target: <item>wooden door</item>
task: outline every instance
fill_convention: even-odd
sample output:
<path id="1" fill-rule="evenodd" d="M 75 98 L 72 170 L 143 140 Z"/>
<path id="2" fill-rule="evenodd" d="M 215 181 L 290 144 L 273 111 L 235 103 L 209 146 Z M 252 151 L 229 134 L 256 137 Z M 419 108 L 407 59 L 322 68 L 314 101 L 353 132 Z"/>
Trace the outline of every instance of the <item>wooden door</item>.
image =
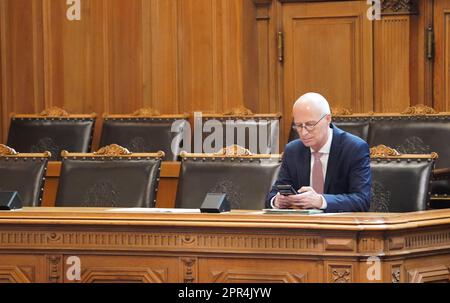
<path id="1" fill-rule="evenodd" d="M 283 110 L 284 124 L 284 137 L 287 137 L 290 127 L 292 112 L 292 105 L 302 94 L 313 91 L 323 94 L 333 107 L 349 108 L 357 112 L 365 112 L 373 110 L 373 59 L 372 22 L 366 17 L 368 8 L 366 1 L 359 1 L 343 2 L 309 3 L 286 3 L 282 5 L 282 24 L 285 44 L 283 69 L 284 93 Z"/>
<path id="2" fill-rule="evenodd" d="M 446 0 L 435 0 L 434 11 L 435 44 L 434 82 L 434 106 L 436 110 L 443 111 L 450 111 L 450 53 L 450 1 Z"/>

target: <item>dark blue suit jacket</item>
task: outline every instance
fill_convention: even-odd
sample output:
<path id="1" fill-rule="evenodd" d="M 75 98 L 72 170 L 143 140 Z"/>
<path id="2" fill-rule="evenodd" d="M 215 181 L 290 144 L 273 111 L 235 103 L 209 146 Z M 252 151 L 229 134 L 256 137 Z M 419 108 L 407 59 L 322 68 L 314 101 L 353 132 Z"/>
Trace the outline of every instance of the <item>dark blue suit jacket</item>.
<path id="1" fill-rule="evenodd" d="M 330 125 L 333 130 L 333 136 L 324 185 L 324 196 L 327 202 L 327 207 L 326 212 L 332 213 L 337 212 L 361 212 L 368 211 L 370 206 L 371 186 L 370 154 L 368 144 L 358 137 L 343 131 L 332 124 Z M 266 203 L 266 208 L 271 208 L 270 201 L 277 193 L 276 185 L 282 184 L 291 185 L 297 190 L 304 186 L 310 186 L 311 153 L 310 148 L 305 146 L 299 139 L 291 142 L 286 146 L 278 178 L 267 198 Z"/>

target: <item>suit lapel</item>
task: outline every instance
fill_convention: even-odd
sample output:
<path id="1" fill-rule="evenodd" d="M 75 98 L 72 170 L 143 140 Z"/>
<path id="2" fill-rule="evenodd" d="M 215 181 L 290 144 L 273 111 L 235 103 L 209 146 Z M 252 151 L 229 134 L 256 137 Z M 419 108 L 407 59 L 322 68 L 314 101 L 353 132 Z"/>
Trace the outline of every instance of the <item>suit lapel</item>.
<path id="1" fill-rule="evenodd" d="M 311 169 L 310 165 L 311 159 L 311 154 L 310 149 L 306 147 L 302 149 L 300 157 L 301 164 L 302 165 L 297 168 L 297 172 L 299 177 L 300 187 L 305 186 L 310 186 L 310 169 Z M 300 188 L 296 189 L 299 190 Z"/>
<path id="2" fill-rule="evenodd" d="M 325 179 L 324 188 L 324 193 L 328 193 L 329 192 L 331 180 L 333 180 L 338 166 L 338 163 L 341 151 L 342 151 L 341 146 L 341 134 L 338 132 L 336 127 L 333 127 L 333 137 L 330 152 L 327 166 L 327 170 Z"/>

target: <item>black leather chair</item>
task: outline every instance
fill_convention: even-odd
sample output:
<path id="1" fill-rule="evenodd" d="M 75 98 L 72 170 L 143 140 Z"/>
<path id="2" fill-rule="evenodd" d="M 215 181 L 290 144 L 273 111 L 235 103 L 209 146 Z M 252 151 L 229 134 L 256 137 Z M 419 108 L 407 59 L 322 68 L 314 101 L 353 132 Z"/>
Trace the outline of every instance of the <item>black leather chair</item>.
<path id="1" fill-rule="evenodd" d="M 74 154 L 62 151 L 62 165 L 56 202 L 56 207 L 138 207 L 143 208 L 154 207 L 156 202 L 156 196 L 159 179 L 160 167 L 164 152 L 152 153 L 131 153 L 126 149 L 117 145 L 111 145 L 101 149 L 97 152 L 92 154 Z"/>
<path id="2" fill-rule="evenodd" d="M 0 191 L 18 191 L 23 207 L 33 207 L 41 205 L 44 185 L 45 175 L 47 168 L 48 160 L 51 156 L 49 152 L 36 154 L 24 153 L 17 153 L 15 150 L 4 145 L 0 145 Z"/>
<path id="3" fill-rule="evenodd" d="M 104 117 L 101 137 L 100 142 L 100 146 L 105 146 L 113 144 L 117 144 L 126 148 L 133 152 L 143 153 L 144 152 L 154 152 L 160 150 L 164 151 L 166 161 L 176 161 L 181 151 L 181 145 L 183 137 L 182 132 L 187 130 L 186 126 L 188 123 L 188 115 L 150 115 L 148 111 L 141 110 L 131 115 L 108 115 Z"/>
<path id="4" fill-rule="evenodd" d="M 222 151 L 216 154 L 188 154 L 184 152 L 181 153 L 182 161 L 176 199 L 176 208 L 200 208 L 201 204 L 208 193 L 225 193 L 232 209 L 249 209 L 260 210 L 264 208 L 266 192 L 270 189 L 277 177 L 281 162 L 281 155 L 250 155 L 249 151 L 237 146 L 233 146 Z"/>
<path id="5" fill-rule="evenodd" d="M 379 113 L 353 114 L 348 110 L 344 110 L 333 111 L 333 121 L 337 126 L 366 140 L 370 146 L 377 146 L 381 144 L 392 147 L 402 153 L 409 154 L 428 154 L 435 152 L 440 156 L 436 161 L 436 168 L 433 172 L 432 182 L 430 191 L 432 192 L 431 203 L 432 208 L 443 208 L 450 207 L 450 145 L 445 138 L 450 138 L 450 113 L 437 113 L 434 109 L 421 105 L 407 108 L 404 112 L 396 114 L 390 113 Z M 290 139 L 298 138 L 297 132 L 293 132 Z"/>
<path id="6" fill-rule="evenodd" d="M 11 119 L 7 143 L 7 145 L 13 148 L 19 152 L 32 153 L 39 153 L 47 151 L 51 152 L 52 156 L 51 161 L 58 161 L 62 158 L 60 156 L 62 150 L 67 150 L 71 152 L 89 152 L 91 148 L 92 139 L 96 117 L 95 114 L 89 115 L 69 115 L 64 110 L 53 108 L 38 115 L 14 115 Z"/>
<path id="7" fill-rule="evenodd" d="M 214 143 L 213 150 L 207 151 L 203 151 L 209 153 L 215 153 L 228 146 L 234 145 L 238 145 L 250 150 L 254 154 L 279 154 L 279 134 L 281 114 L 253 114 L 249 109 L 237 108 L 223 114 L 203 114 L 201 123 L 202 127 L 202 136 L 203 142 L 209 146 L 209 142 L 215 136 L 212 136 L 218 126 L 223 130 L 222 140 L 222 144 Z M 199 123 L 194 124 L 196 127 Z"/>
<path id="8" fill-rule="evenodd" d="M 381 145 L 371 149 L 372 192 L 370 212 L 405 212 L 422 211 L 427 210 L 430 196 L 430 184 L 432 172 L 435 162 L 438 157 L 436 153 L 428 154 L 401 154 L 394 149 Z"/>

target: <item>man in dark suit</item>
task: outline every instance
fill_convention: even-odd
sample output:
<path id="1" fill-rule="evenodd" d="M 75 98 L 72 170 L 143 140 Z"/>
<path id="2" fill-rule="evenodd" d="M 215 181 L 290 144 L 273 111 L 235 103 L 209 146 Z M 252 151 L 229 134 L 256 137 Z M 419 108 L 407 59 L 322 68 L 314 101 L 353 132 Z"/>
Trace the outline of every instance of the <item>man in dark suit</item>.
<path id="1" fill-rule="evenodd" d="M 286 146 L 278 178 L 267 198 L 265 207 L 270 208 L 322 209 L 326 212 L 367 212 L 370 206 L 371 184 L 370 155 L 369 148 L 366 142 L 359 138 L 338 128 L 331 123 L 331 112 L 327 100 L 321 95 L 314 93 L 308 93 L 301 97 L 295 104 L 293 110 L 294 123 L 299 135 L 300 139 L 291 142 Z M 292 185 L 294 189 L 299 191 L 296 195 L 283 196 L 278 193 L 276 185 Z"/>

